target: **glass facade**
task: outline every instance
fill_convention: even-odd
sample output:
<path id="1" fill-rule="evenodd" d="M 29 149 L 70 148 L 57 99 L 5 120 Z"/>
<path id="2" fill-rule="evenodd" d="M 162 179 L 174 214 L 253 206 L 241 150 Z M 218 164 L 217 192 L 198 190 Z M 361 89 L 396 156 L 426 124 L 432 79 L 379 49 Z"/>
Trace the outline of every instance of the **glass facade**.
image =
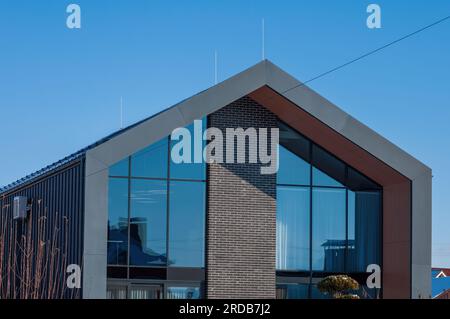
<path id="1" fill-rule="evenodd" d="M 327 298 L 316 289 L 317 282 L 326 275 L 346 273 L 355 278 L 365 273 L 367 265 L 381 263 L 381 237 L 382 191 L 381 187 L 284 124 L 279 122 L 280 132 L 279 159 L 280 166 L 277 175 L 276 261 L 277 279 L 277 298 Z M 183 279 L 176 283 L 167 278 L 171 269 L 189 269 L 184 274 L 189 277 L 192 270 L 205 268 L 206 163 L 175 163 L 171 161 L 170 152 L 175 142 L 166 137 L 110 167 L 109 191 L 108 246 L 108 278 L 120 281 L 108 288 L 108 295 L 112 298 L 172 298 L 195 299 L 201 297 L 202 280 Z M 198 127 L 191 125 L 186 127 L 194 136 Z M 191 142 L 189 153 L 193 154 L 196 146 Z M 134 284 L 136 279 L 143 280 L 139 285 Z"/>
<path id="2" fill-rule="evenodd" d="M 193 278 L 189 286 L 183 286 L 190 281 L 189 272 L 181 269 L 203 269 L 205 265 L 205 244 L 206 166 L 204 162 L 193 164 L 171 162 L 170 150 L 174 142 L 168 136 L 110 167 L 109 172 L 108 262 L 108 277 L 123 280 L 122 285 L 113 285 L 108 291 L 108 296 L 115 298 L 126 296 L 130 298 L 178 298 L 183 295 L 187 298 L 200 298 L 200 283 L 198 277 Z M 170 287 L 163 291 L 169 268 L 178 269 L 185 275 L 182 285 Z M 131 288 L 125 283 L 131 279 L 140 279 L 145 285 L 136 285 Z M 186 127 L 194 134 L 194 125 Z M 155 279 L 161 279 L 161 283 L 154 285 Z M 122 288 L 125 284 L 126 293 Z M 147 285 L 149 280 L 153 285 Z"/>
<path id="3" fill-rule="evenodd" d="M 276 262 L 277 278 L 282 281 L 277 286 L 277 298 L 326 298 L 315 287 L 320 278 L 332 274 L 349 274 L 356 278 L 363 278 L 369 264 L 381 264 L 381 237 L 382 191 L 381 187 L 313 143 L 283 123 L 279 123 L 280 131 L 279 159 L 280 167 L 277 176 L 277 227 Z"/>

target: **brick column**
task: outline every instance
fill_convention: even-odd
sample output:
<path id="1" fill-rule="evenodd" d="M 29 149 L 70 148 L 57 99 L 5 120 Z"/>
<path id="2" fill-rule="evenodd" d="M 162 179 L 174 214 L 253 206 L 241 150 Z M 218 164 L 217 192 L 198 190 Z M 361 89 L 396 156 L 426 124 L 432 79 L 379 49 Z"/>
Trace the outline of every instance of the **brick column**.
<path id="1" fill-rule="evenodd" d="M 268 175 L 260 175 L 260 164 L 221 164 L 216 163 L 208 165 L 208 216 L 207 239 L 207 298 L 275 298 L 275 253 L 276 231 L 276 174 Z M 239 100 L 225 107 L 209 116 L 209 126 L 219 128 L 225 133 L 225 128 L 249 127 L 260 128 L 268 128 L 277 127 L 276 116 L 272 113 L 252 100 L 246 97 Z"/>

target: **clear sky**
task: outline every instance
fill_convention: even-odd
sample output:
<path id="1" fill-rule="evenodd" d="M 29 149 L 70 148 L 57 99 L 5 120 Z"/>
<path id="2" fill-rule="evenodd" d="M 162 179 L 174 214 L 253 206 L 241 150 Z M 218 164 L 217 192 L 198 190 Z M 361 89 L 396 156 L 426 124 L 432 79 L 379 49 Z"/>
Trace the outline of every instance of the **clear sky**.
<path id="1" fill-rule="evenodd" d="M 165 108 L 214 84 L 214 50 L 218 51 L 218 76 L 221 81 L 261 60 L 261 19 L 265 19 L 265 50 L 267 58 L 303 82 L 312 77 L 450 14 L 450 0 L 395 0 L 287 1 L 237 0 L 217 1 L 71 0 L 0 0 L 0 185 L 5 185 L 61 158 L 118 129 L 120 124 L 120 97 L 123 96 L 124 124 L 130 124 Z M 450 267 L 450 81 L 450 19 L 396 45 L 311 83 L 311 87 L 352 115 L 423 162 L 433 169 L 433 265 Z M 382 29 L 371 30 L 366 27 L 366 6 L 371 3 L 380 4 L 382 11 Z M 66 8 L 71 2 L 81 6 L 81 29 L 75 30 L 66 28 Z"/>

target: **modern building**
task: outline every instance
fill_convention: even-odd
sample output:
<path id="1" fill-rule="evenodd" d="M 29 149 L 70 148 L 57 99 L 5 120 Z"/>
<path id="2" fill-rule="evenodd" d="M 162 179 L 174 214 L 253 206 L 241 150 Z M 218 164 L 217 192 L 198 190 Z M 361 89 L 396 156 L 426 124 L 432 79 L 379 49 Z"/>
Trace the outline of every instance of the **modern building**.
<path id="1" fill-rule="evenodd" d="M 431 271 L 432 276 L 431 280 L 432 292 L 432 299 L 450 299 L 450 268 L 432 268 L 432 273 Z"/>
<path id="2" fill-rule="evenodd" d="M 82 271 L 81 288 L 65 290 L 65 274 L 47 274 L 33 296 L 53 296 L 48 289 L 64 297 L 109 298 L 325 298 L 316 288 L 317 281 L 330 274 L 348 274 L 361 283 L 360 296 L 370 298 L 431 298 L 431 170 L 426 166 L 270 62 L 264 61 L 153 116 L 119 131 L 72 155 L 0 190 L 1 219 L 6 244 L 16 241 L 38 256 L 41 247 L 54 252 L 40 258 L 46 261 L 55 256 L 49 265 L 59 265 L 58 270 L 69 264 L 79 264 Z M 257 163 L 175 163 L 170 155 L 174 141 L 169 138 L 174 128 L 185 127 L 195 134 L 194 120 L 202 120 L 200 128 L 216 128 L 223 132 L 231 128 L 279 129 L 279 170 L 273 174 L 263 174 L 261 168 L 267 166 L 259 157 Z M 381 270 L 381 289 L 366 287 L 367 266 L 377 264 Z M 28 202 L 28 217 L 13 219 L 13 200 L 19 196 Z M 15 266 L 27 276 L 21 265 L 36 272 L 35 261 L 19 260 Z M 16 260 L 18 255 L 12 249 L 3 252 L 3 261 Z M 252 155 L 250 144 L 244 142 L 248 158 Z"/>

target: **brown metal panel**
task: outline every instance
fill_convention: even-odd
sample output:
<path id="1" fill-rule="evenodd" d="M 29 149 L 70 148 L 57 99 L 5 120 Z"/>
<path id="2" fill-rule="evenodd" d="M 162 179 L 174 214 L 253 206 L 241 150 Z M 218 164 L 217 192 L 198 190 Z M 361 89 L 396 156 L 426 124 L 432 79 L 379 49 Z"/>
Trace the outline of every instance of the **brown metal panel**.
<path id="1" fill-rule="evenodd" d="M 382 282 L 384 298 L 411 298 L 411 195 L 410 180 L 371 154 L 337 132 L 301 108 L 270 88 L 266 86 L 251 93 L 249 97 L 264 106 L 275 114 L 283 121 L 346 163 L 381 185 L 383 189 L 383 247 Z"/>

